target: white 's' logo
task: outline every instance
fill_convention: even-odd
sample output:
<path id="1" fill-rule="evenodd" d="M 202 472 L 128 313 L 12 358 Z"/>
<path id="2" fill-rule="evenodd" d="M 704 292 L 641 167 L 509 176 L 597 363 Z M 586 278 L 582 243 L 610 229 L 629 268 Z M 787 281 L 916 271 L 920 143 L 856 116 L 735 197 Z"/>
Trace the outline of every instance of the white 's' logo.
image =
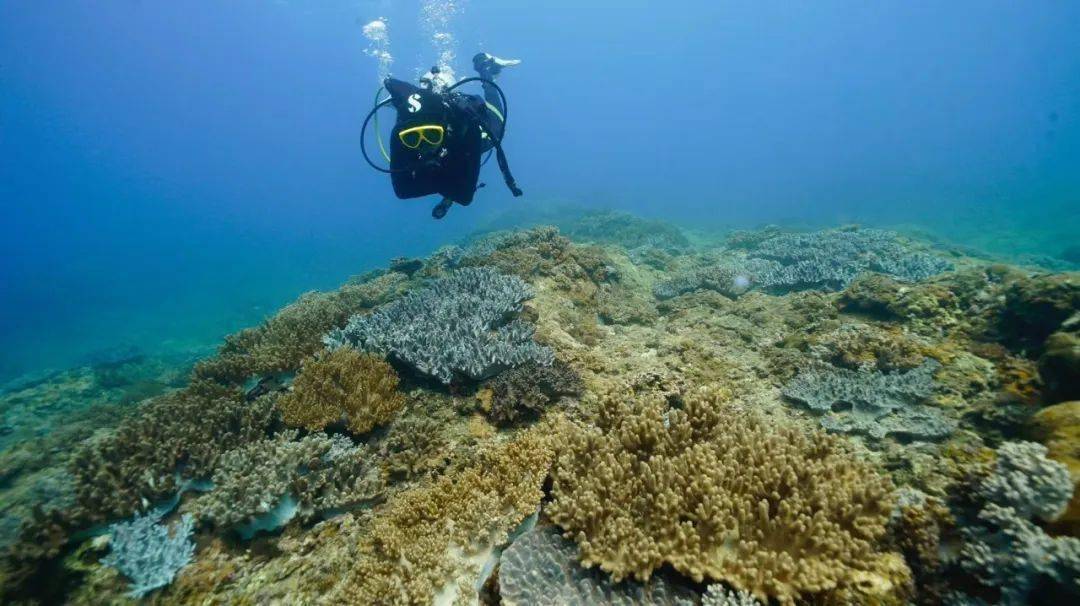
<path id="1" fill-rule="evenodd" d="M 407 110 L 411 113 L 415 113 L 419 111 L 422 107 L 419 94 L 412 94 L 408 99 L 409 109 Z"/>

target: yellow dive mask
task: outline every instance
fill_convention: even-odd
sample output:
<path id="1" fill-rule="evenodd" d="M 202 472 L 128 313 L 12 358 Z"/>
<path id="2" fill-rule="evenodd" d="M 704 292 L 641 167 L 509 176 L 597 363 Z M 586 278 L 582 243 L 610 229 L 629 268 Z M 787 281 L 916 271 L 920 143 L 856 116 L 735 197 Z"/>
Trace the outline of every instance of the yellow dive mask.
<path id="1" fill-rule="evenodd" d="M 401 142 L 404 146 L 410 149 L 417 149 L 424 142 L 434 146 L 438 146 L 443 142 L 445 131 L 443 126 L 437 125 L 420 125 L 400 131 L 398 135 Z"/>

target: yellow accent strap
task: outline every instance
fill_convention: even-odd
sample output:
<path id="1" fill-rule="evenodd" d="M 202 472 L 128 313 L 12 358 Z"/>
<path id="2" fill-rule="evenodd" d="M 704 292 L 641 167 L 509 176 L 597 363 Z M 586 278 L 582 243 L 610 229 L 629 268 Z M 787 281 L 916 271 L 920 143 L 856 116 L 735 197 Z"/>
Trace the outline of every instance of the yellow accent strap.
<path id="1" fill-rule="evenodd" d="M 485 101 L 485 103 L 489 110 L 493 112 L 497 116 L 501 122 L 505 122 L 505 119 L 503 115 L 495 106 L 490 103 Z"/>
<path id="2" fill-rule="evenodd" d="M 377 110 L 374 117 L 374 126 L 377 140 L 380 151 L 386 161 L 389 163 L 391 162 L 390 157 L 384 145 L 379 129 L 379 118 Z M 375 100 L 376 106 L 387 100 L 380 101 L 378 97 L 383 88 L 381 87 L 376 91 Z"/>

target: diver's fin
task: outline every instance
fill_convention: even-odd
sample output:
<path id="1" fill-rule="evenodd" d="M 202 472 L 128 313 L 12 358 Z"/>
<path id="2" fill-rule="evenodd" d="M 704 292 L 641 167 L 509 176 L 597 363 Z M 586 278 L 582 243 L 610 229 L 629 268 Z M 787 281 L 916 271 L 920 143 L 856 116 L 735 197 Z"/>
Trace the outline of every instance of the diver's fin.
<path id="1" fill-rule="evenodd" d="M 453 204 L 453 201 L 447 198 L 443 198 L 432 210 L 432 217 L 435 219 L 442 219 L 447 213 L 450 208 Z"/>
<path id="2" fill-rule="evenodd" d="M 491 79 L 499 74 L 503 68 L 516 66 L 521 63 L 521 59 L 506 59 L 500 58 L 485 52 L 477 53 L 473 58 L 473 66 L 477 73 L 482 77 Z"/>

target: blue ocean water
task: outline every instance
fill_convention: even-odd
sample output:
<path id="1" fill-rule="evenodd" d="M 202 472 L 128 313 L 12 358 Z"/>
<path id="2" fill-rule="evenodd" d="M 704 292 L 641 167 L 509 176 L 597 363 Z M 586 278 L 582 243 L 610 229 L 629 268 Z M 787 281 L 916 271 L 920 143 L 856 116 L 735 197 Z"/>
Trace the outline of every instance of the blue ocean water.
<path id="1" fill-rule="evenodd" d="M 256 322 L 305 290 L 329 288 L 394 256 L 424 254 L 522 209 L 575 205 L 614 208 L 695 227 L 770 223 L 910 225 L 997 252 L 1058 253 L 1080 235 L 1080 5 L 1069 2 L 647 2 L 347 1 L 37 2 L 14 0 L 0 7 L 0 379 L 76 363 L 99 351 L 132 346 L 152 351 L 210 348 L 224 334 Z M 513 111 L 506 149 L 526 198 L 511 199 L 491 165 L 476 204 L 435 222 L 428 215 L 434 200 L 396 201 L 385 176 L 368 169 L 360 155 L 360 127 L 379 81 L 362 27 L 379 17 L 388 24 L 393 75 L 413 79 L 449 49 L 459 76 L 469 75 L 469 58 L 480 49 L 525 61 L 501 77 Z"/>

